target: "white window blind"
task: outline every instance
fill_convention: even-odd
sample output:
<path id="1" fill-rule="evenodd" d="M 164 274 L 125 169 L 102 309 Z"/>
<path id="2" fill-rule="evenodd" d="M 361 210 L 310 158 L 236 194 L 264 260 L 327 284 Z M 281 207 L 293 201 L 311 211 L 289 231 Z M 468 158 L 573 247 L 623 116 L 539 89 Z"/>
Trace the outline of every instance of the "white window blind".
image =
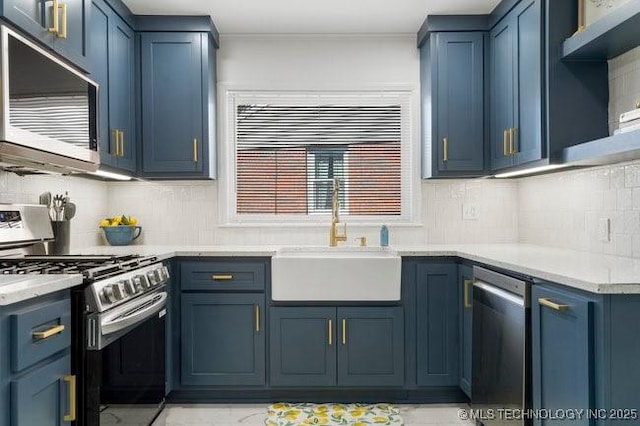
<path id="1" fill-rule="evenodd" d="M 334 177 L 340 180 L 340 197 L 341 214 L 353 216 L 402 216 L 407 183 L 403 176 L 402 167 L 406 146 L 407 107 L 396 99 L 383 96 L 352 97 L 347 99 L 339 99 L 314 95 L 310 97 L 238 99 L 235 104 L 236 188 L 236 214 L 241 215 L 309 215 L 330 212 Z"/>

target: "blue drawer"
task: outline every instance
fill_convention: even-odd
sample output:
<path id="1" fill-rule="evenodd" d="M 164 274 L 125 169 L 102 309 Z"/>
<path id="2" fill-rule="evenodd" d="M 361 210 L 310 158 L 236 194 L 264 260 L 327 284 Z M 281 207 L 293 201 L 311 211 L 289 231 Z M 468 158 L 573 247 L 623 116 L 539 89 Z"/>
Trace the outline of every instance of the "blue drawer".
<path id="1" fill-rule="evenodd" d="M 224 260 L 206 261 L 186 261 L 181 263 L 181 286 L 182 290 L 199 290 L 204 291 L 229 290 L 233 291 L 237 290 L 264 291 L 266 284 L 266 261 L 260 261 L 241 259 L 222 259 Z"/>
<path id="2" fill-rule="evenodd" d="M 26 308 L 11 315 L 11 330 L 12 352 L 11 367 L 13 372 L 18 372 L 70 346 L 71 336 L 70 311 L 70 298 L 55 302 Z"/>

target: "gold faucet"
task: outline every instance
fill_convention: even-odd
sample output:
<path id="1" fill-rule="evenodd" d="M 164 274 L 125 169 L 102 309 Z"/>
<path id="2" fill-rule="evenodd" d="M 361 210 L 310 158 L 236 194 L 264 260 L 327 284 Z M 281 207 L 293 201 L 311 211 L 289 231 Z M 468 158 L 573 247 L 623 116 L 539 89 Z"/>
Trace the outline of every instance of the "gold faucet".
<path id="1" fill-rule="evenodd" d="M 333 181 L 332 206 L 332 221 L 330 231 L 330 247 L 336 247 L 340 241 L 347 241 L 347 225 L 345 222 L 344 224 L 343 234 L 339 234 L 338 230 L 338 226 L 340 222 L 339 217 L 339 191 L 340 185 L 339 178 L 335 177 Z"/>

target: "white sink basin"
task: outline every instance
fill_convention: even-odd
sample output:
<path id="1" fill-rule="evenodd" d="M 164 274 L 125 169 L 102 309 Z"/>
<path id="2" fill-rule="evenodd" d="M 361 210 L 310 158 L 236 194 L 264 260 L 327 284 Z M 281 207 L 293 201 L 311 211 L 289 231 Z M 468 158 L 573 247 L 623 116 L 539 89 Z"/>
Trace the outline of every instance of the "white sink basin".
<path id="1" fill-rule="evenodd" d="M 401 259 L 395 251 L 389 248 L 371 247 L 290 247 L 280 249 L 272 259 L 272 299 L 276 301 L 396 301 L 400 300 Z"/>

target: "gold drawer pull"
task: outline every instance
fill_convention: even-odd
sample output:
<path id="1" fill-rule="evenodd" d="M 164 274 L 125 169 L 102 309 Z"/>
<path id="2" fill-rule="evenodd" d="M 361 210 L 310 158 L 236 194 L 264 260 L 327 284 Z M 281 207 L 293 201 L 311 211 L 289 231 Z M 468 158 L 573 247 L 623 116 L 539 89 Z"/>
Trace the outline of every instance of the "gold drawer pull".
<path id="1" fill-rule="evenodd" d="M 508 156 L 510 155 L 509 144 L 509 134 L 510 134 L 509 130 L 504 130 L 503 137 L 503 152 L 504 156 Z"/>
<path id="2" fill-rule="evenodd" d="M 198 162 L 198 141 L 195 137 L 193 140 L 193 162 L 196 163 Z"/>
<path id="3" fill-rule="evenodd" d="M 443 138 L 443 162 L 447 162 L 448 160 L 448 138 L 444 137 L 446 138 Z"/>
<path id="4" fill-rule="evenodd" d="M 470 293 L 470 288 L 473 283 L 473 280 L 464 280 L 464 307 L 466 308 L 470 308 L 473 306 L 471 302 Z"/>
<path id="5" fill-rule="evenodd" d="M 346 319 L 342 319 L 342 344 L 345 345 L 346 345 L 346 327 L 347 321 Z"/>
<path id="6" fill-rule="evenodd" d="M 538 300 L 539 304 L 550 308 L 559 311 L 565 311 L 569 309 L 569 305 L 559 304 L 556 303 L 547 298 L 539 298 Z"/>
<path id="7" fill-rule="evenodd" d="M 221 275 L 215 274 L 217 275 L 212 275 L 212 277 L 211 279 L 215 281 L 228 281 L 233 279 L 233 275 L 229 274 L 219 274 Z"/>
<path id="8" fill-rule="evenodd" d="M 39 340 L 43 340 L 53 336 L 61 333 L 65 330 L 65 326 L 63 325 L 58 325 L 53 327 L 52 327 L 44 331 L 34 332 L 32 334 L 33 339 Z"/>
<path id="9" fill-rule="evenodd" d="M 58 14 L 59 4 L 58 0 L 53 0 L 52 9 L 52 27 L 47 28 L 47 31 L 56 34 L 58 34 L 59 30 L 59 16 Z"/>
<path id="10" fill-rule="evenodd" d="M 259 332 L 260 330 L 260 307 L 259 305 L 255 305 L 255 324 L 256 332 Z"/>
<path id="11" fill-rule="evenodd" d="M 77 416 L 76 395 L 77 394 L 76 389 L 76 375 L 65 375 L 63 378 L 64 381 L 69 383 L 69 414 L 65 415 L 63 419 L 66 422 L 71 422 L 76 421 Z"/>
<path id="12" fill-rule="evenodd" d="M 61 3 L 59 6 L 62 11 L 62 23 L 60 32 L 56 35 L 60 38 L 65 39 L 67 38 L 68 21 L 67 6 L 67 4 L 65 3 Z"/>
<path id="13" fill-rule="evenodd" d="M 328 343 L 330 347 L 332 344 L 333 339 L 332 338 L 332 319 L 329 319 L 328 322 Z"/>

